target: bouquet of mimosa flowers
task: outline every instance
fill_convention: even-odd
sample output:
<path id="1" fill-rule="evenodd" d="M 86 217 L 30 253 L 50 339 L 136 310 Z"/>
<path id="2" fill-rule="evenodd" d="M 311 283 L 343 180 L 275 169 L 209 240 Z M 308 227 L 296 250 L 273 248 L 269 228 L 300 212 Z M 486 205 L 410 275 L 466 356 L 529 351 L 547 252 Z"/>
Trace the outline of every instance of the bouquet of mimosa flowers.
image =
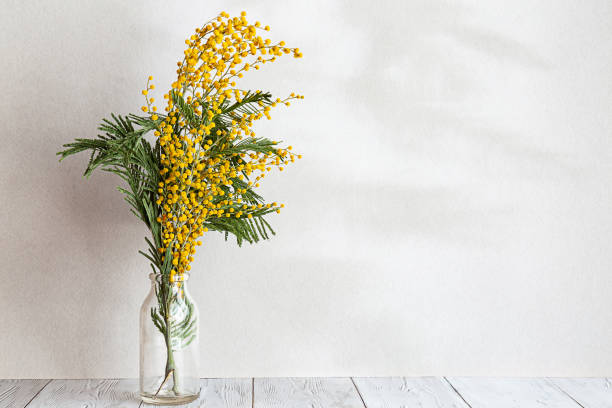
<path id="1" fill-rule="evenodd" d="M 141 394 L 146 402 L 159 403 L 189 401 L 195 394 L 193 359 L 197 360 L 197 347 L 191 355 L 184 351 L 198 342 L 197 310 L 185 287 L 193 259 L 204 232 L 215 231 L 234 236 L 239 245 L 269 238 L 274 232 L 266 218 L 271 213 L 280 212 L 283 204 L 266 202 L 256 191 L 267 172 L 275 168 L 282 171 L 284 166 L 300 158 L 290 146 L 282 147 L 279 142 L 255 135 L 253 125 L 258 119 L 271 118 L 272 107 L 289 106 L 291 101 L 304 97 L 294 93 L 284 98 L 275 98 L 268 92 L 241 89 L 237 82 L 250 70 L 257 70 L 285 55 L 302 56 L 300 50 L 263 37 L 270 27 L 247 22 L 245 11 L 235 18 L 223 13 L 200 27 L 187 39 L 183 59 L 177 63 L 177 78 L 163 95 L 163 109 L 158 109 L 152 76 L 148 78 L 143 94 L 145 102 L 141 109 L 143 113 L 124 116 L 113 114 L 100 125 L 100 136 L 67 143 L 59 154 L 62 158 L 84 151 L 91 153 L 84 176 L 98 169 L 117 174 L 125 183 L 120 189 L 136 217 L 143 221 L 151 234 L 146 238 L 147 248 L 141 252 L 151 264 L 152 293 L 143 306 L 146 322 L 141 314 Z M 150 367 L 148 354 L 146 342 L 163 345 L 164 357 L 160 369 Z M 142 325 L 153 327 L 156 334 L 146 332 Z"/>

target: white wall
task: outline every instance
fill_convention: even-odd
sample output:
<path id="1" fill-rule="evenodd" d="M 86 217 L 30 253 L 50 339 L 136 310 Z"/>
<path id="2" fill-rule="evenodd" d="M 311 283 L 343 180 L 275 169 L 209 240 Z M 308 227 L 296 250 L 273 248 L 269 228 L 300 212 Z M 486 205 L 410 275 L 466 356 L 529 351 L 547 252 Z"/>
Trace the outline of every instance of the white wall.
<path id="1" fill-rule="evenodd" d="M 612 4 L 608 1 L 257 1 L 8 1 L 2 2 L 0 48 L 0 252 L 0 377 L 137 377 L 138 309 L 148 287 L 148 264 L 136 252 L 144 246 L 144 230 L 114 189 L 117 179 L 101 173 L 86 181 L 81 176 L 87 157 L 76 157 L 59 164 L 53 155 L 65 141 L 95 135 L 99 120 L 110 113 L 137 111 L 146 77 L 153 74 L 160 91 L 168 86 L 186 38 L 196 26 L 223 9 L 234 14 L 242 10 L 272 27 L 272 35 L 304 50 L 303 60 L 283 59 L 249 79 L 248 85 L 282 94 L 297 90 L 307 98 L 259 125 L 259 134 L 290 141 L 305 159 L 264 186 L 265 196 L 286 203 L 286 211 L 272 219 L 279 235 L 269 242 L 241 249 L 209 234 L 195 261 L 191 285 L 202 315 L 201 376 L 370 375 L 612 375 L 611 173 L 612 139 Z"/>

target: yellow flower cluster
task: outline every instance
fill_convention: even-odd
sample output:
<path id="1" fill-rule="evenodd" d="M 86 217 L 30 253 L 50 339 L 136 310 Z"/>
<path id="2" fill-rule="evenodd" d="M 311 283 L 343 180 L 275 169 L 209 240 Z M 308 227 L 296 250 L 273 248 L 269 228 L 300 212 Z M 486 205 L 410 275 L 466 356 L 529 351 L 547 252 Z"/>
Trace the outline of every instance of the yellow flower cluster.
<path id="1" fill-rule="evenodd" d="M 252 92 L 236 88 L 236 81 L 246 72 L 288 54 L 298 58 L 302 56 L 298 48 L 287 48 L 283 41 L 275 43 L 261 37 L 260 32 L 269 30 L 268 26 L 262 27 L 260 23 L 248 24 L 245 11 L 233 18 L 223 11 L 218 17 L 202 26 L 187 40 L 183 60 L 177 63 L 177 79 L 164 97 L 167 101 L 164 114 L 158 113 L 155 101 L 149 94 L 154 88 L 149 79 L 144 93 L 147 103 L 142 108 L 156 123 L 155 133 L 161 147 L 160 163 L 161 167 L 157 203 L 160 207 L 161 241 L 164 245 L 158 249 L 163 256 L 171 248 L 172 260 L 171 281 L 180 281 L 184 272 L 189 270 L 197 246 L 201 245 L 199 239 L 207 229 L 207 220 L 228 218 L 251 218 L 270 211 L 279 212 L 284 205 L 256 203 L 245 198 L 265 175 L 275 166 L 282 172 L 284 164 L 302 157 L 291 152 L 292 147 L 276 148 L 276 142 L 258 144 L 252 127 L 254 122 L 264 117 L 270 119 L 271 108 L 281 104 L 289 106 L 290 100 L 304 97 L 293 93 L 283 100 L 267 98 L 261 91 Z"/>

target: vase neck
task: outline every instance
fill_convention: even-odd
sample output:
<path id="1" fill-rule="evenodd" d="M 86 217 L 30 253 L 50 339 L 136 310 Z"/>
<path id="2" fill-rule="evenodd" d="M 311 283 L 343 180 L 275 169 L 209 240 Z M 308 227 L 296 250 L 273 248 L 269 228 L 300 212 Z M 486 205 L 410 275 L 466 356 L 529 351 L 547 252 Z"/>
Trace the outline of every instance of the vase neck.
<path id="1" fill-rule="evenodd" d="M 156 273 L 149 274 L 149 278 L 154 285 L 158 284 L 165 283 L 169 284 L 173 286 L 177 285 L 178 286 L 183 286 L 188 280 L 190 276 L 189 273 L 177 274 L 171 277 L 168 275 Z"/>

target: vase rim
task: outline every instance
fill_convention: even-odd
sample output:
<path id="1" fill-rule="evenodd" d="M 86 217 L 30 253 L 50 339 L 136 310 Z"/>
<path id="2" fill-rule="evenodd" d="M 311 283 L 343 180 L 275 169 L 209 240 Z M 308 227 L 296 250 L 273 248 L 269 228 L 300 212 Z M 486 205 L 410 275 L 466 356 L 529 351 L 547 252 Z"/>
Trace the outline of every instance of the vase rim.
<path id="1" fill-rule="evenodd" d="M 174 277 L 174 281 L 170 283 L 186 282 L 189 279 L 190 275 L 188 272 L 185 272 L 181 274 L 176 274 Z M 159 273 L 149 273 L 149 278 L 151 281 L 160 282 L 166 275 Z"/>

